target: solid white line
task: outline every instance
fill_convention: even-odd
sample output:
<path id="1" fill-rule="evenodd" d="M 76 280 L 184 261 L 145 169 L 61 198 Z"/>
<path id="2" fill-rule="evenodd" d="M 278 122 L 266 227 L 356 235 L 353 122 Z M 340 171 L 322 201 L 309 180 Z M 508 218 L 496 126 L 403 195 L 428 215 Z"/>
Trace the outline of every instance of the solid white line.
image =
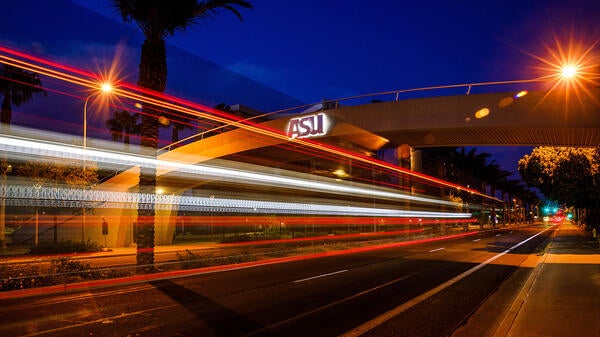
<path id="1" fill-rule="evenodd" d="M 311 280 L 315 279 L 329 276 L 341 273 L 347 272 L 349 270 L 342 270 L 334 272 L 319 275 L 302 279 L 296 280 L 291 283 L 297 283 Z"/>
<path id="2" fill-rule="evenodd" d="M 477 239 L 473 240 L 473 242 L 477 242 L 481 240 L 482 239 Z"/>
<path id="3" fill-rule="evenodd" d="M 176 303 L 159 307 L 155 307 L 143 310 L 133 312 L 125 313 L 109 317 L 105 317 L 95 320 L 78 323 L 69 325 L 47 330 L 33 332 L 26 335 L 22 335 L 22 337 L 32 337 L 51 333 L 85 326 L 95 324 L 114 321 L 115 320 L 124 318 L 136 315 L 143 315 L 154 311 L 166 309 L 175 307 L 181 305 Z"/>
<path id="4" fill-rule="evenodd" d="M 338 337 L 354 337 L 359 336 L 369 331 L 391 319 L 418 304 L 433 296 L 465 278 L 473 273 L 520 246 L 548 230 L 554 227 L 548 227 L 540 232 L 524 240 L 502 252 L 492 257 L 478 265 L 458 275 L 444 283 L 408 301 L 385 313 L 371 320 L 366 322 L 347 332 Z"/>
<path id="5" fill-rule="evenodd" d="M 442 248 L 434 249 L 429 251 L 430 253 L 443 250 L 446 249 L 444 247 Z"/>
<path id="6" fill-rule="evenodd" d="M 417 273 L 411 273 L 413 274 L 408 274 L 401 277 L 372 288 L 363 291 L 350 296 L 328 304 L 303 313 L 298 315 L 276 323 L 269 326 L 264 327 L 244 335 L 242 337 L 252 336 L 282 325 L 286 324 L 290 322 L 313 314 L 326 309 L 333 307 L 337 305 L 353 299 L 378 290 L 391 285 L 413 277 Z"/>

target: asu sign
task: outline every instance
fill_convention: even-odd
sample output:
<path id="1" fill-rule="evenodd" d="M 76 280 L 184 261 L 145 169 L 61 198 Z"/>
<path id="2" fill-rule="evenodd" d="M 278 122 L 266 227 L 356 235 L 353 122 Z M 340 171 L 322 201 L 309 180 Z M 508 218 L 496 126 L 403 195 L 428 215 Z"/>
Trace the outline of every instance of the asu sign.
<path id="1" fill-rule="evenodd" d="M 306 138 L 322 136 L 326 135 L 329 131 L 330 127 L 330 121 L 328 117 L 325 113 L 320 113 L 318 114 L 305 116 L 297 118 L 293 118 L 289 121 L 287 129 L 287 135 L 291 138 Z"/>

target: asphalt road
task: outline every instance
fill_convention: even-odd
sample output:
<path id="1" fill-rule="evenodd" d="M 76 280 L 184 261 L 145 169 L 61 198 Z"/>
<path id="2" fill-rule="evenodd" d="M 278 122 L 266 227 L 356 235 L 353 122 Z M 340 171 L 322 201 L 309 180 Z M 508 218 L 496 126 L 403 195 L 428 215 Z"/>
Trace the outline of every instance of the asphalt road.
<path id="1" fill-rule="evenodd" d="M 553 231 L 539 225 L 501 230 L 452 239 L 378 250 L 274 264 L 180 278 L 66 294 L 6 300 L 0 301 L 0 336 L 340 336 L 448 336 L 458 327 L 506 280 L 533 254 L 538 254 Z"/>

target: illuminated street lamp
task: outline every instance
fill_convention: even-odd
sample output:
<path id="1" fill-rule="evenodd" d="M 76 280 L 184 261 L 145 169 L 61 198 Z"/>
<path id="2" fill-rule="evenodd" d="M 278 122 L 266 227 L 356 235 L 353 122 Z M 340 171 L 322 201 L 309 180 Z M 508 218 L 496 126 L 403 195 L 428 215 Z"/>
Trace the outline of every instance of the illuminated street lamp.
<path id="1" fill-rule="evenodd" d="M 90 99 L 97 93 L 93 93 L 88 95 L 84 103 L 83 110 L 83 149 L 85 150 L 87 147 L 87 106 Z M 82 210 L 82 228 L 81 235 L 82 242 L 85 242 L 85 235 L 84 233 L 86 225 L 86 209 L 84 204 Z M 100 93 L 110 93 L 113 89 L 112 85 L 107 82 L 100 84 Z M 83 169 L 85 173 L 86 167 L 86 160 L 84 156 Z"/>
<path id="2" fill-rule="evenodd" d="M 85 149 L 87 146 L 87 107 L 89 100 L 97 93 L 93 93 L 89 95 L 88 95 L 85 101 L 83 109 L 83 148 Z M 101 93 L 110 93 L 113 89 L 112 85 L 110 83 L 104 82 L 106 83 L 101 84 L 100 89 Z"/>
<path id="3" fill-rule="evenodd" d="M 490 85 L 498 85 L 522 83 L 545 82 L 553 81 L 558 82 L 565 82 L 569 85 L 573 82 L 578 80 L 579 70 L 583 68 L 580 65 L 566 64 L 560 67 L 556 66 L 554 72 L 550 75 L 545 76 L 528 80 L 512 80 L 506 81 L 488 82 L 469 84 L 464 84 L 468 87 L 467 94 L 470 94 L 471 88 L 475 86 Z M 499 107 L 503 108 L 513 103 L 517 99 L 524 97 L 528 94 L 528 90 L 521 90 L 512 97 L 507 97 L 501 100 L 498 104 Z M 491 113 L 491 109 L 488 107 L 482 107 L 474 113 L 475 118 L 480 119 L 487 117 Z M 470 121 L 471 117 L 467 117 L 466 121 Z M 421 88 L 424 89 L 432 89 L 430 88 Z"/>
<path id="4" fill-rule="evenodd" d="M 571 65 L 567 65 L 561 68 L 561 76 L 566 79 L 569 79 L 574 78 L 577 74 L 577 69 L 575 66 Z"/>

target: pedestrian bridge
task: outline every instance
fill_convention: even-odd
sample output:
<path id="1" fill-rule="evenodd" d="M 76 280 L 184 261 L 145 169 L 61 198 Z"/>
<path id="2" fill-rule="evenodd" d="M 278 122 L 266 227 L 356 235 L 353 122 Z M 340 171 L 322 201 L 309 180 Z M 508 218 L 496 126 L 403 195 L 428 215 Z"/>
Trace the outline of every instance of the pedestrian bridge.
<path id="1" fill-rule="evenodd" d="M 517 98 L 517 92 L 451 96 L 413 99 L 343 107 L 266 121 L 261 124 L 259 129 L 239 128 L 195 140 L 158 155 L 158 159 L 193 164 L 242 152 L 262 149 L 291 141 L 286 135 L 293 130 L 297 135 L 308 134 L 316 125 L 315 113 L 326 114 L 329 126 L 314 133 L 315 140 L 326 143 L 337 138 L 361 148 L 373 151 L 385 147 L 394 147 L 406 144 L 414 148 L 445 146 L 469 146 L 492 145 L 517 146 L 534 145 L 590 147 L 600 145 L 600 88 L 592 88 L 586 93 L 568 98 L 559 92 L 532 92 Z M 127 191 L 138 184 L 139 167 L 133 167 L 98 186 L 103 189 Z M 168 244 L 172 241 L 175 217 L 169 216 L 175 209 L 158 211 L 156 230 L 156 244 Z M 111 229 L 109 239 L 112 246 L 128 245 L 132 239 L 131 226 L 124 223 L 114 223 L 115 230 Z M 169 169 L 158 167 L 158 183 L 169 181 Z M 179 193 L 192 187 L 193 181 L 173 187 L 169 193 Z M 134 211 L 128 216 L 113 217 L 121 222 L 134 220 Z"/>
<path id="2" fill-rule="evenodd" d="M 561 90 L 531 92 L 521 97 L 516 97 L 517 92 L 422 98 L 345 107 L 327 111 L 330 116 L 344 121 L 389 140 L 390 145 L 407 144 L 412 147 L 461 146 L 559 146 L 594 147 L 600 145 L 600 88 L 593 88 L 577 94 L 571 93 L 568 97 Z M 481 109 L 488 109 L 488 115 L 482 116 L 486 110 Z M 480 118 L 476 117 L 478 111 Z"/>

